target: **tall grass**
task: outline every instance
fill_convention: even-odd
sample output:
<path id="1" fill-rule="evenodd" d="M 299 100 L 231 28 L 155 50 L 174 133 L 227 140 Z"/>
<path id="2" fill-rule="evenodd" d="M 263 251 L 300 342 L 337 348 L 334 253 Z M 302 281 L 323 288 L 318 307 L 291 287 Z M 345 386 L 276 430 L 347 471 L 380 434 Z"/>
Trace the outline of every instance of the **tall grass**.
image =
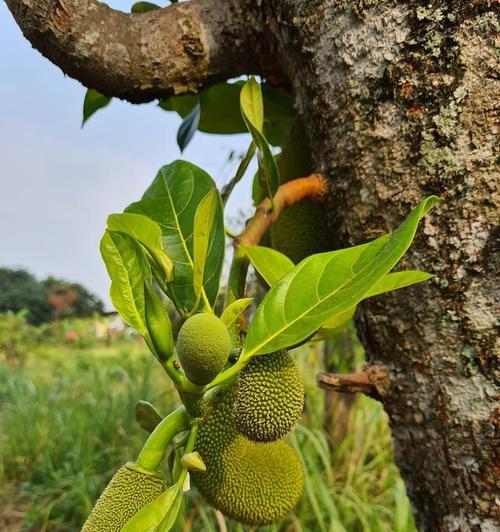
<path id="1" fill-rule="evenodd" d="M 150 400 L 165 414 L 177 403 L 174 391 L 156 362 L 133 340 L 116 346 L 81 349 L 69 346 L 43 346 L 28 355 L 24 368 L 0 365 L 0 502 L 12 501 L 15 507 L 23 512 L 23 530 L 52 531 L 78 531 L 106 482 L 120 465 L 134 459 L 147 434 L 134 421 L 134 405 L 140 399 Z M 358 397 L 348 414 L 346 438 L 336 445 L 324 427 L 324 392 L 315 387 L 314 377 L 321 364 L 321 352 L 303 348 L 297 357 L 305 377 L 307 404 L 304 420 L 289 440 L 299 453 L 307 470 L 305 494 L 295 513 L 274 526 L 262 527 L 258 531 L 309 531 L 330 532 L 383 531 L 412 532 L 414 527 L 403 484 L 392 460 L 391 442 L 385 414 L 379 404 L 364 397 Z M 176 531 L 219 531 L 216 516 L 193 489 L 187 496 Z M 255 530 L 226 520 L 228 531 Z M 0 504 L 0 530 L 10 530 L 2 521 L 2 504 Z"/>

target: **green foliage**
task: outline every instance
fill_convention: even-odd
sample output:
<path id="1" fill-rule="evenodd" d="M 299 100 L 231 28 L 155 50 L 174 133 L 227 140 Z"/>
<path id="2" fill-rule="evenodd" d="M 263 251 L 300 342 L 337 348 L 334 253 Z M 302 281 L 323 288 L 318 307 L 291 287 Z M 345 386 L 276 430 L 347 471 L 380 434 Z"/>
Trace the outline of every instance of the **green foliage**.
<path id="1" fill-rule="evenodd" d="M 101 254 L 104 260 L 109 275 L 111 279 L 110 297 L 113 304 L 125 322 L 139 332 L 142 336 L 147 336 L 147 330 L 145 312 L 145 297 L 144 280 L 151 279 L 151 273 L 149 265 L 139 245 L 130 235 L 121 232 L 106 230 L 100 245 Z"/>
<path id="2" fill-rule="evenodd" d="M 260 188 L 266 196 L 272 199 L 279 185 L 279 174 L 275 159 L 268 143 L 263 133 L 264 107 L 261 89 L 259 85 L 253 77 L 241 88 L 240 103 L 242 116 L 246 126 L 252 137 L 253 142 L 257 149 L 259 168 L 258 175 Z"/>
<path id="3" fill-rule="evenodd" d="M 233 417 L 235 426 L 239 433 L 252 441 L 261 442 L 275 441 L 284 437 L 293 430 L 301 414 L 304 402 L 304 390 L 301 376 L 292 356 L 287 351 L 283 351 L 255 358 L 243 369 L 238 378 L 238 387 L 233 408 Z"/>
<path id="4" fill-rule="evenodd" d="M 93 294 L 80 284 L 70 282 L 52 277 L 39 281 L 32 275 L 25 270 L 19 269 L 0 268 L 0 313 L 11 311 L 16 313 L 22 310 L 27 310 L 26 318 L 29 323 L 35 325 L 51 321 L 56 317 L 49 301 L 51 296 L 56 296 L 61 292 L 72 292 L 73 296 L 68 306 L 64 308 L 62 312 L 57 314 L 57 318 L 90 316 L 95 313 L 102 313 L 104 304 Z"/>
<path id="5" fill-rule="evenodd" d="M 164 478 L 156 473 L 136 469 L 133 464 L 126 464 L 117 471 L 99 498 L 83 527 L 81 532 L 120 532 L 130 518 L 149 503 L 159 497 L 164 490 L 165 482 Z"/>
<path id="6" fill-rule="evenodd" d="M 304 479 L 302 467 L 294 450 L 285 441 L 257 444 L 249 441 L 237 433 L 232 421 L 232 405 L 235 393 L 231 390 L 221 397 L 215 399 L 201 424 L 197 442 L 197 448 L 207 467 L 206 473 L 193 473 L 193 479 L 202 493 L 212 505 L 220 510 L 226 515 L 244 523 L 259 525 L 273 522 L 281 518 L 293 509 L 301 495 Z"/>
<path id="7" fill-rule="evenodd" d="M 156 4 L 149 2 L 144 1 L 140 1 L 133 4 L 131 8 L 131 13 L 143 13 L 151 11 L 162 8 Z"/>
<path id="8" fill-rule="evenodd" d="M 162 168 L 139 202 L 134 203 L 127 208 L 127 212 L 133 212 L 145 215 L 159 223 L 162 232 L 163 244 L 174 264 L 173 280 L 168 283 L 167 293 L 181 314 L 187 315 L 197 304 L 193 278 L 194 243 L 193 239 L 195 214 L 200 203 L 207 194 L 216 187 L 208 174 L 193 164 L 183 161 L 176 161 Z M 218 200 L 213 230 L 210 236 L 203 287 L 208 303 L 213 306 L 218 293 L 220 276 L 224 255 L 224 229 L 222 203 Z"/>
<path id="9" fill-rule="evenodd" d="M 194 383 L 203 385 L 209 383 L 217 376 L 224 366 L 227 360 L 231 346 L 231 340 L 227 329 L 223 322 L 213 314 L 201 313 L 188 318 L 179 331 L 176 347 L 179 355 L 179 359 L 187 377 Z"/>
<path id="10" fill-rule="evenodd" d="M 326 322 L 356 305 L 384 278 L 400 259 L 411 243 L 419 221 L 439 200 L 435 197 L 430 197 L 419 204 L 396 231 L 381 237 L 370 243 L 342 250 L 315 255 L 304 260 L 274 286 L 269 292 L 257 310 L 250 326 L 241 357 L 247 359 L 259 354 L 264 354 L 296 345 L 310 336 Z"/>
<path id="11" fill-rule="evenodd" d="M 273 286 L 283 277 L 294 268 L 294 263 L 285 255 L 274 249 L 263 246 L 240 246 L 245 253 L 258 273 L 259 273 L 269 286 Z"/>
<path id="12" fill-rule="evenodd" d="M 197 96 L 192 94 L 175 96 L 160 102 L 159 106 L 164 110 L 177 112 L 184 119 L 198 103 L 200 107 L 200 113 L 198 131 L 214 134 L 230 134 L 245 133 L 247 129 L 240 112 L 240 94 L 244 81 L 230 82 L 216 84 L 201 91 Z M 262 89 L 264 112 L 264 129 L 267 137 L 274 146 L 281 144 L 295 116 L 292 98 L 289 94 L 272 88 L 263 83 Z"/>
<path id="13" fill-rule="evenodd" d="M 199 125 L 201 112 L 201 108 L 198 102 L 193 108 L 184 118 L 178 130 L 177 137 L 177 143 L 182 153 L 189 143 L 197 130 Z"/>
<path id="14" fill-rule="evenodd" d="M 111 102 L 112 98 L 104 95 L 93 89 L 88 89 L 85 95 L 83 107 L 83 112 L 82 127 L 93 114 L 99 110 L 107 106 Z"/>
<path id="15" fill-rule="evenodd" d="M 33 324 L 37 324 L 51 320 L 52 315 L 52 311 L 48 301 L 48 290 L 36 280 L 36 278 L 26 271 L 19 269 L 0 268 L 0 312 L 11 311 L 16 313 L 24 309 L 28 310 L 27 320 Z"/>

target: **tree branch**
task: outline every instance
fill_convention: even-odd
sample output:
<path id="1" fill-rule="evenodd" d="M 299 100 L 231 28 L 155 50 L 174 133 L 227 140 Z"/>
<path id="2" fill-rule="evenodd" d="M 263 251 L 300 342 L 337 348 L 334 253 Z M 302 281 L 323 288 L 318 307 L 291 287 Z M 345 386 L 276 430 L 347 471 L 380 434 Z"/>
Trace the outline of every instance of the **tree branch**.
<path id="1" fill-rule="evenodd" d="M 272 204 L 270 199 L 266 198 L 258 205 L 254 214 L 248 223 L 242 234 L 238 237 L 237 244 L 248 245 L 257 245 L 266 231 L 277 218 L 284 208 L 288 207 L 306 198 L 317 200 L 321 199 L 327 192 L 327 184 L 325 176 L 321 174 L 312 174 L 311 176 L 295 179 L 285 183 L 278 188 L 273 201 L 274 205 L 274 210 L 272 210 Z"/>
<path id="2" fill-rule="evenodd" d="M 344 393 L 362 393 L 375 399 L 379 400 L 388 393 L 390 382 L 390 377 L 388 371 L 380 366 L 375 364 L 369 364 L 364 367 L 364 371 L 360 373 L 343 374 L 329 373 L 319 373 L 316 378 L 318 386 L 324 389 Z"/>
<path id="3" fill-rule="evenodd" d="M 5 0 L 16 21 L 30 43 L 66 74 L 109 96 L 116 96 L 134 102 L 141 102 L 198 89 L 209 84 L 245 73 L 262 73 L 257 60 L 259 52 L 254 40 L 264 40 L 257 36 L 261 26 L 251 0 L 210 0 L 186 2 L 142 14 L 128 14 L 115 10 L 96 0 Z"/>

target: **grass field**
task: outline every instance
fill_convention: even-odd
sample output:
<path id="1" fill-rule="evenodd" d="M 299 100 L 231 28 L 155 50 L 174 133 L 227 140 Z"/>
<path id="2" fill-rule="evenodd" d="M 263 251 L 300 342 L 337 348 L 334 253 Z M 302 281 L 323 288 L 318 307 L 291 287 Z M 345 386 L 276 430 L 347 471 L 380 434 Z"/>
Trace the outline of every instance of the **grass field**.
<path id="1" fill-rule="evenodd" d="M 7 532 L 24 530 L 47 531 L 78 531 L 102 489 L 119 466 L 135 457 L 147 435 L 134 420 L 134 405 L 140 399 L 152 401 L 164 415 L 177 403 L 175 392 L 158 365 L 137 339 L 120 340 L 111 346 L 101 345 L 86 347 L 51 343 L 35 346 L 26 354 L 24 365 L 17 366 L 0 361 L 0 530 Z M 325 431 L 324 393 L 314 385 L 315 372 L 321 368 L 320 348 L 302 349 L 296 355 L 305 377 L 307 398 L 303 422 L 289 439 L 302 457 L 308 472 L 304 496 L 295 513 L 273 527 L 262 527 L 260 531 L 379 531 L 410 532 L 415 530 L 403 483 L 392 460 L 391 442 L 385 415 L 379 404 L 365 397 L 358 397 L 343 420 L 346 435 L 340 441 L 333 418 L 333 429 Z M 191 489 L 176 527 L 177 531 L 219 531 L 214 511 Z M 228 521 L 227 530 L 254 530 Z"/>

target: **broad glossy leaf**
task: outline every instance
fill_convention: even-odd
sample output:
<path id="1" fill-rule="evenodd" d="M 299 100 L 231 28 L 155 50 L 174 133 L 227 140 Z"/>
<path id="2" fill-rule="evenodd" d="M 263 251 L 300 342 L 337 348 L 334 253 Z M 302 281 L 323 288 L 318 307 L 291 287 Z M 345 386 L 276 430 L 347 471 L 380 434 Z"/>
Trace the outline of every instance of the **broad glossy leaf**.
<path id="1" fill-rule="evenodd" d="M 203 297 L 203 284 L 207 255 L 211 236 L 214 226 L 216 214 L 221 202 L 217 189 L 213 188 L 207 194 L 201 201 L 198 206 L 195 214 L 194 229 L 194 247 L 193 268 L 194 282 L 193 280 L 195 294 L 198 301 Z"/>
<path id="2" fill-rule="evenodd" d="M 257 151 L 259 166 L 259 180 L 260 188 L 264 193 L 264 195 L 272 199 L 279 185 L 279 173 L 277 165 L 269 145 L 262 132 L 263 126 L 263 108 L 262 95 L 259 84 L 252 77 L 243 87 L 241 91 L 240 102 L 242 116 L 255 144 Z"/>
<path id="3" fill-rule="evenodd" d="M 120 231 L 128 234 L 134 238 L 144 246 L 149 253 L 152 259 L 161 271 L 164 279 L 170 279 L 172 275 L 173 263 L 163 249 L 162 235 L 160 226 L 157 222 L 143 215 L 134 213 L 121 213 L 109 215 L 107 222 L 108 228 L 112 231 Z"/>
<path id="4" fill-rule="evenodd" d="M 262 246 L 240 246 L 247 256 L 254 267 L 267 283 L 271 287 L 275 285 L 278 281 L 293 269 L 295 265 L 287 256 L 274 249 Z"/>
<path id="5" fill-rule="evenodd" d="M 84 98 L 83 111 L 82 127 L 91 116 L 97 111 L 107 106 L 111 102 L 112 98 L 104 95 L 93 89 L 88 89 Z"/>
<path id="6" fill-rule="evenodd" d="M 182 495 L 181 491 L 177 485 L 172 485 L 157 498 L 146 505 L 133 516 L 127 522 L 121 530 L 121 532 L 157 532 L 161 523 L 166 516 L 171 515 L 171 511 L 179 508 Z M 167 527 L 162 530 L 169 530 Z"/>
<path id="7" fill-rule="evenodd" d="M 233 325 L 242 313 L 248 306 L 253 300 L 253 298 L 243 298 L 235 301 L 226 307 L 220 317 L 221 321 L 225 324 L 228 329 Z"/>
<path id="8" fill-rule="evenodd" d="M 193 284 L 193 238 L 195 213 L 201 200 L 216 186 L 208 174 L 193 164 L 183 161 L 176 161 L 161 169 L 141 200 L 129 206 L 125 211 L 143 214 L 158 222 L 161 227 L 164 249 L 174 263 L 173 279 L 168 285 L 168 294 L 181 313 L 186 314 L 192 309 L 196 301 L 196 297 Z M 222 206 L 218 204 L 213 231 L 211 234 L 204 275 L 204 287 L 209 303 L 213 306 L 217 297 L 225 247 L 225 241 Z"/>
<path id="9" fill-rule="evenodd" d="M 155 10 L 157 9 L 161 9 L 161 7 L 156 4 L 149 2 L 145 1 L 141 1 L 133 4 L 131 8 L 131 13 L 143 13 Z"/>
<path id="10" fill-rule="evenodd" d="M 268 293 L 257 310 L 248 331 L 241 357 L 247 359 L 255 355 L 268 353 L 296 345 L 311 335 L 327 321 L 352 308 L 367 296 L 396 264 L 411 244 L 419 221 L 440 199 L 432 195 L 420 203 L 409 215 L 397 230 L 367 244 L 346 249 L 314 255 L 305 259 L 275 285 Z"/>
<path id="11" fill-rule="evenodd" d="M 198 130 L 208 133 L 217 134 L 232 134 L 243 133 L 247 131 L 240 109 L 240 91 L 245 82 L 238 81 L 231 83 L 219 83 L 202 91 L 197 95 L 190 94 L 174 96 L 160 102 L 158 106 L 167 111 L 174 111 L 184 118 L 199 101 L 201 108 L 201 115 Z M 272 88 L 264 84 L 262 88 L 265 121 L 264 130 L 269 141 L 274 145 L 281 145 L 293 118 L 296 114 L 291 96 L 287 93 Z"/>
<path id="12" fill-rule="evenodd" d="M 201 108 L 198 102 L 190 112 L 183 120 L 179 128 L 177 135 L 177 143 L 182 153 L 193 137 L 198 127 L 200 119 Z"/>
<path id="13" fill-rule="evenodd" d="M 111 280 L 110 297 L 115 308 L 126 323 L 135 329 L 143 336 L 147 335 L 147 330 L 145 322 L 145 306 L 144 281 L 151 277 L 150 267 L 139 244 L 129 235 L 125 233 L 106 230 L 100 244 L 100 250 Z"/>
<path id="14" fill-rule="evenodd" d="M 414 270 L 409 270 L 405 271 L 397 272 L 387 274 L 362 300 L 402 288 L 425 281 L 433 277 L 433 275 L 422 271 Z M 323 325 L 322 329 L 336 329 L 344 325 L 354 316 L 356 307 L 355 307 L 329 320 Z"/>

